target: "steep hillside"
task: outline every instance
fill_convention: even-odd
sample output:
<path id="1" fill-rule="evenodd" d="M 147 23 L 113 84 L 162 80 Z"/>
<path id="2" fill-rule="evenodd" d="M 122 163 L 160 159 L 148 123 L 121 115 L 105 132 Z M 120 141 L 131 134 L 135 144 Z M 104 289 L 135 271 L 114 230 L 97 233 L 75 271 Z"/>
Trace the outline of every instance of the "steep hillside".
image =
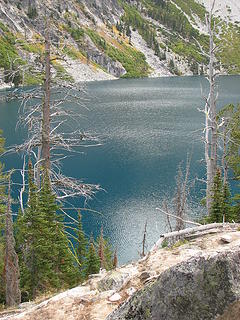
<path id="1" fill-rule="evenodd" d="M 12 82 L 8 75 L 8 70 L 14 70 L 14 83 L 34 84 L 43 82 L 42 75 L 39 71 L 44 49 L 44 33 L 45 17 L 48 17 L 51 34 L 53 56 L 61 56 L 60 60 L 53 60 L 53 66 L 56 74 L 60 74 L 68 80 L 81 81 L 111 79 L 122 77 L 138 77 L 200 74 L 206 72 L 207 58 L 200 52 L 199 43 L 206 52 L 208 47 L 208 38 L 204 25 L 206 7 L 195 0 L 140 0 L 136 1 L 126 0 L 87 0 L 55 1 L 25 0 L 21 1 L 11 0 L 0 0 L 0 65 L 2 77 L 5 82 Z M 229 65 L 226 60 L 228 54 L 224 51 L 220 57 L 223 63 L 221 71 L 238 72 L 239 64 L 239 59 L 235 57 L 234 62 Z M 233 29 L 236 37 L 234 44 L 239 43 L 239 27 L 231 25 L 231 32 L 221 24 L 221 31 L 227 41 L 226 46 L 227 48 Z M 221 17 L 225 16 L 225 10 L 235 18 L 238 13 L 239 5 L 233 0 L 222 12 Z M 237 55 L 239 44 L 234 46 L 233 54 Z M 31 61 L 31 69 L 24 67 Z M 22 72 L 16 72 L 20 64 Z"/>

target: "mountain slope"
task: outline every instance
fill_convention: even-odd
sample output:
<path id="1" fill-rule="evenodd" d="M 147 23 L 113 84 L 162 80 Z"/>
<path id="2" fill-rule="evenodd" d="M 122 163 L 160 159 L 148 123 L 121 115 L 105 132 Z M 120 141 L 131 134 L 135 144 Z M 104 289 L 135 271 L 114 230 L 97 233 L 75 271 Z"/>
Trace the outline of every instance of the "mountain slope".
<path id="1" fill-rule="evenodd" d="M 44 46 L 44 16 L 50 17 L 50 22 L 53 55 L 60 55 L 65 59 L 57 60 L 53 63 L 55 74 L 59 73 L 68 80 L 81 81 L 111 79 L 122 77 L 133 77 L 201 74 L 205 72 L 207 63 L 205 56 L 201 54 L 198 43 L 207 51 L 208 45 L 208 39 L 204 25 L 204 19 L 206 12 L 205 6 L 200 4 L 201 0 L 140 0 L 136 1 L 112 0 L 96 0 L 46 1 L 34 0 L 30 1 L 0 0 L 0 65 L 2 76 L 6 70 L 15 69 L 20 65 L 25 65 L 27 61 L 32 63 L 34 70 L 39 60 L 39 56 L 43 56 Z M 20 74 L 13 82 L 22 82 L 22 78 L 24 78 L 24 84 L 34 84 L 39 83 L 43 80 L 40 72 L 25 71 L 24 77 Z M 232 10 L 232 19 L 237 15 L 239 7 L 235 0 L 231 0 Z M 234 31 L 239 38 L 239 29 L 236 24 Z M 227 70 L 227 65 L 222 67 L 222 71 Z M 12 80 L 5 76 L 5 82 Z M 232 66 L 231 71 L 238 70 Z M 224 10 L 222 16 L 226 15 Z M 230 13 L 230 9 L 225 8 Z"/>

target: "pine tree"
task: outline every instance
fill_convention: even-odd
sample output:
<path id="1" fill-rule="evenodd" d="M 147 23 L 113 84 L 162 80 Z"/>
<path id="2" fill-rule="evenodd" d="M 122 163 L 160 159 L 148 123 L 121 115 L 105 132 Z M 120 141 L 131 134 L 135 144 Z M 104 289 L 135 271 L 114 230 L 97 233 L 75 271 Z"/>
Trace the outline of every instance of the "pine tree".
<path id="1" fill-rule="evenodd" d="M 222 119 L 222 126 L 220 127 L 221 133 L 223 145 L 223 149 L 222 162 L 224 180 L 226 183 L 228 176 L 228 172 L 230 168 L 234 180 L 239 181 L 240 179 L 240 154 L 239 150 L 240 140 L 240 105 L 234 106 L 233 103 L 225 106 L 219 111 L 218 116 L 218 120 Z M 240 222 L 240 194 L 236 191 L 232 199 L 232 204 L 230 215 L 227 221 L 231 221 Z M 228 185 L 227 187 L 228 190 L 223 191 L 230 199 L 230 193 Z M 228 207 L 230 207 L 230 202 L 228 198 Z"/>
<path id="2" fill-rule="evenodd" d="M 5 286 L 6 304 L 8 307 L 18 305 L 21 301 L 21 294 L 19 286 L 19 279 L 20 275 L 19 268 L 18 257 L 15 250 L 15 240 L 13 230 L 13 226 L 11 206 L 11 174 L 9 175 L 8 194 L 8 198 L 6 211 L 5 224 L 5 228 L 4 232 L 5 236 L 5 259 L 4 263 L 5 275 Z"/>
<path id="3" fill-rule="evenodd" d="M 103 229 L 103 227 L 101 227 L 101 230 L 100 235 L 97 240 L 98 248 L 98 254 L 100 261 L 100 265 L 102 269 L 106 269 L 107 271 L 113 269 L 113 252 L 111 246 L 106 238 L 104 238 Z"/>
<path id="4" fill-rule="evenodd" d="M 78 241 L 76 250 L 79 263 L 80 279 L 80 280 L 84 280 L 86 276 L 86 263 L 87 245 L 87 240 L 84 233 L 82 225 L 82 217 L 80 212 L 79 211 L 78 220 L 78 228 L 77 235 Z"/>
<path id="5" fill-rule="evenodd" d="M 238 183 L 238 187 L 239 187 L 240 175 L 240 147 L 239 149 L 240 141 L 240 104 L 239 104 L 234 108 L 234 112 L 231 120 L 230 127 L 231 131 L 230 140 L 229 150 L 228 151 L 229 155 L 227 160 L 231 169 L 233 170 L 234 178 Z M 240 193 L 236 192 L 233 199 L 234 201 L 234 205 L 233 209 L 235 220 L 240 223 Z"/>
<path id="6" fill-rule="evenodd" d="M 222 183 L 221 170 L 219 169 L 217 169 L 216 175 L 215 175 L 213 183 L 212 194 L 212 204 L 209 218 L 209 222 L 216 222 L 220 223 L 223 221 L 223 217 L 222 213 L 223 209 L 223 202 L 222 187 L 223 187 Z"/>
<path id="7" fill-rule="evenodd" d="M 49 177 L 47 172 L 45 172 L 44 177 L 43 184 L 40 192 L 39 209 L 44 215 L 48 225 L 48 229 L 46 233 L 50 235 L 48 240 L 51 247 L 49 260 L 52 265 L 50 276 L 50 280 L 52 280 L 53 286 L 57 288 L 61 288 L 64 286 L 71 286 L 76 283 L 78 274 L 74 256 L 72 252 L 69 247 L 69 241 L 65 233 L 63 221 L 63 217 L 56 212 L 59 208 L 56 201 L 56 196 L 52 191 Z"/>
<path id="8" fill-rule="evenodd" d="M 52 270 L 53 266 L 51 262 L 51 254 L 55 254 L 54 253 L 51 247 L 51 231 L 49 228 L 48 221 L 44 211 L 40 210 L 39 205 L 39 195 L 37 192 L 37 188 L 33 181 L 33 171 L 31 162 L 29 162 L 28 177 L 29 184 L 28 197 L 28 204 L 25 210 L 24 216 L 19 215 L 17 225 L 18 230 L 17 245 L 21 252 L 20 256 L 21 268 L 21 283 L 23 294 L 23 296 L 29 299 L 34 299 L 38 292 L 44 291 L 48 283 L 50 283 L 50 273 L 54 277 L 55 275 Z"/>
<path id="9" fill-rule="evenodd" d="M 100 267 L 100 260 L 97 253 L 96 252 L 95 245 L 94 247 L 93 237 L 91 236 L 89 245 L 87 257 L 86 264 L 86 275 L 88 276 L 92 274 L 96 274 L 99 273 Z"/>
<path id="10" fill-rule="evenodd" d="M 16 253 L 15 246 L 15 241 L 13 227 L 12 213 L 11 202 L 12 202 L 11 195 L 11 174 L 8 176 L 8 196 L 6 196 L 5 184 L 7 179 L 7 177 L 3 172 L 4 166 L 0 162 L 0 277 L 1 281 L 0 290 L 0 302 L 6 302 L 6 306 L 14 306 L 20 303 L 21 299 L 21 293 L 19 287 L 19 272 L 18 257 Z M 4 144 L 5 140 L 2 136 L 2 131 L 0 131 L 0 153 L 3 153 L 4 149 Z"/>
<path id="11" fill-rule="evenodd" d="M 6 179 L 5 175 L 3 173 L 3 168 L 4 168 L 2 163 L 0 163 L 0 199 L 1 197 L 0 206 L 0 303 L 4 303 L 5 301 L 5 290 L 4 269 L 4 256 L 5 246 L 4 235 L 5 213 L 6 207 L 4 201 L 5 203 L 6 195 L 5 190 L 4 183 Z M 5 142 L 2 136 L 2 131 L 0 131 L 0 153 L 1 155 L 4 150 L 4 142 Z"/>
<path id="12" fill-rule="evenodd" d="M 211 209 L 209 218 L 207 218 L 208 223 L 209 222 L 216 222 L 220 223 L 224 221 L 227 222 L 232 222 L 234 219 L 233 211 L 231 205 L 231 194 L 230 189 L 228 183 L 223 184 L 221 173 L 221 171 L 218 167 L 216 175 L 214 179 L 212 193 L 212 209 Z"/>
<path id="13" fill-rule="evenodd" d="M 113 269 L 113 253 L 111 245 L 110 245 L 108 240 L 105 237 L 104 242 L 104 247 L 105 263 L 105 269 L 108 271 Z"/>
<path id="14" fill-rule="evenodd" d="M 116 249 L 114 252 L 113 262 L 112 263 L 113 265 L 113 269 L 116 269 L 118 264 L 117 251 Z"/>
<path id="15" fill-rule="evenodd" d="M 104 227 L 101 227 L 100 238 L 99 236 L 98 243 L 98 254 L 100 261 L 100 265 L 101 269 L 104 269 L 105 267 L 105 254 L 104 249 L 105 249 L 104 245 L 103 228 Z"/>
<path id="16" fill-rule="evenodd" d="M 37 192 L 37 188 L 33 181 L 33 172 L 31 162 L 29 164 L 29 180 L 28 203 L 24 216 L 19 215 L 16 227 L 20 233 L 17 238 L 18 251 L 21 251 L 21 283 L 23 294 L 26 299 L 33 299 L 40 293 L 52 289 L 58 289 L 67 286 L 71 286 L 75 284 L 77 279 L 77 272 L 73 255 L 68 245 L 68 239 L 64 231 L 64 227 L 61 216 L 57 213 L 58 207 L 55 196 L 51 190 L 50 181 L 47 173 L 45 171 L 40 192 Z"/>
<path id="17" fill-rule="evenodd" d="M 228 183 L 224 183 L 222 189 L 222 216 L 224 216 L 224 221 L 227 222 L 232 222 L 236 218 L 234 215 L 233 209 L 231 205 L 231 194 L 230 190 L 229 185 Z"/>

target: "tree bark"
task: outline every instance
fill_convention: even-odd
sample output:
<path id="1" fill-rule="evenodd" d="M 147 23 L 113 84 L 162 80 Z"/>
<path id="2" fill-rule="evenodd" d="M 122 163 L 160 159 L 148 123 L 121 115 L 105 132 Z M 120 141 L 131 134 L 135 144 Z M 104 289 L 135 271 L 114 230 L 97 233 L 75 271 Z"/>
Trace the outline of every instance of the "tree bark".
<path id="1" fill-rule="evenodd" d="M 43 168 L 47 171 L 51 170 L 50 169 L 50 104 L 51 94 L 50 90 L 51 80 L 51 74 L 50 51 L 50 44 L 49 27 L 48 22 L 46 22 L 45 39 L 45 73 L 44 94 L 44 98 L 42 116 L 42 154 Z"/>
<path id="2" fill-rule="evenodd" d="M 144 257 L 145 255 L 146 244 L 147 230 L 147 221 L 145 222 L 144 231 L 142 245 L 142 250 L 141 257 Z"/>
<path id="3" fill-rule="evenodd" d="M 217 123 L 216 100 L 216 95 L 215 91 L 216 87 L 216 77 L 217 75 L 215 69 L 214 64 L 216 60 L 215 55 L 215 47 L 214 42 L 215 28 L 215 24 L 213 27 L 212 24 L 213 12 L 215 4 L 215 0 L 214 1 L 211 10 L 209 14 L 206 18 L 206 21 L 208 29 L 209 39 L 209 72 L 208 76 L 209 86 L 209 95 L 208 100 L 205 107 L 205 115 L 206 119 L 205 124 L 205 158 L 207 170 L 207 177 L 206 200 L 206 204 L 208 216 L 211 212 L 212 200 L 212 191 L 213 181 L 216 174 L 217 168 L 217 142 L 218 138 L 217 131 Z"/>

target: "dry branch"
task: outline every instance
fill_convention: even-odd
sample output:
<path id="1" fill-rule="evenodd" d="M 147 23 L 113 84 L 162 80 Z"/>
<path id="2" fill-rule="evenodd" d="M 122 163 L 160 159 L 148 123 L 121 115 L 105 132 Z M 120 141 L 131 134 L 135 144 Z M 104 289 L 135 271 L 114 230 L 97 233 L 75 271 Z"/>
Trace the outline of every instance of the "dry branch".
<path id="1" fill-rule="evenodd" d="M 201 226 L 201 224 L 200 223 L 192 222 L 194 221 L 185 220 L 180 217 L 166 212 L 160 208 L 156 208 L 156 210 L 158 210 L 162 212 L 164 214 L 169 217 L 173 217 L 173 218 L 181 221 L 185 223 L 190 224 L 197 226 Z"/>

